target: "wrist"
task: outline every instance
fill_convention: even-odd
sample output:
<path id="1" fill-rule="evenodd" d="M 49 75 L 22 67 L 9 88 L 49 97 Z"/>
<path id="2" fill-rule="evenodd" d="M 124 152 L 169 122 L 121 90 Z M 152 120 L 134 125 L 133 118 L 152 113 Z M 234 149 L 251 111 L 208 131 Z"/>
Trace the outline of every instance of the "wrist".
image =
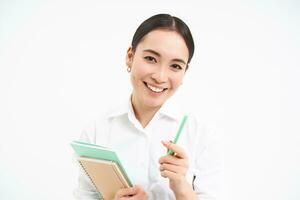
<path id="1" fill-rule="evenodd" d="M 197 200 L 197 197 L 193 189 L 192 190 L 192 186 L 186 181 L 184 181 L 184 182 L 180 184 L 180 187 L 175 187 L 177 188 L 173 190 L 173 191 L 176 197 L 176 200 L 187 200 L 185 199 L 193 200 Z"/>

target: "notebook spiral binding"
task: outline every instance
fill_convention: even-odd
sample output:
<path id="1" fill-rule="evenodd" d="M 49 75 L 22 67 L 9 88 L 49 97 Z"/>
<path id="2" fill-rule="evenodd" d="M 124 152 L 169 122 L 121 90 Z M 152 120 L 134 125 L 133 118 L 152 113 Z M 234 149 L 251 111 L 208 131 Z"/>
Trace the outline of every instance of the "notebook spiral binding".
<path id="1" fill-rule="evenodd" d="M 104 199 L 101 194 L 99 188 L 97 188 L 96 184 L 95 184 L 90 176 L 87 172 L 86 170 L 80 161 L 77 162 L 80 164 L 81 168 L 88 177 L 90 181 L 96 189 L 97 191 L 98 196 L 99 194 L 100 200 L 104 200 Z"/>

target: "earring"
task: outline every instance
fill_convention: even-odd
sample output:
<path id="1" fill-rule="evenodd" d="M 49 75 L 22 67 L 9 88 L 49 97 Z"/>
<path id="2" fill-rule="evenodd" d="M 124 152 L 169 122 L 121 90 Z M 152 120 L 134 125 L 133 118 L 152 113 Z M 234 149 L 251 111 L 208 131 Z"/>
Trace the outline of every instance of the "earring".
<path id="1" fill-rule="evenodd" d="M 129 65 L 127 68 L 127 72 L 130 73 L 131 71 L 131 67 Z"/>

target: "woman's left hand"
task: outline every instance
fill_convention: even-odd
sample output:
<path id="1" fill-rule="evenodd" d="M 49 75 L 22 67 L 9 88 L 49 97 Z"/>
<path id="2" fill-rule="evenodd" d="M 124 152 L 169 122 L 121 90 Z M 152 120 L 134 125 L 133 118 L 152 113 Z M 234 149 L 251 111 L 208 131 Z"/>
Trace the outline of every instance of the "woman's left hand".
<path id="1" fill-rule="evenodd" d="M 168 142 L 162 141 L 162 144 L 169 150 L 171 150 L 175 152 L 175 156 L 169 155 L 164 156 L 159 159 L 161 176 L 169 179 L 169 184 L 175 195 L 178 194 L 184 193 L 185 189 L 190 186 L 189 185 L 185 178 L 188 168 L 188 159 L 187 155 L 183 149 L 179 146 L 170 142 Z"/>

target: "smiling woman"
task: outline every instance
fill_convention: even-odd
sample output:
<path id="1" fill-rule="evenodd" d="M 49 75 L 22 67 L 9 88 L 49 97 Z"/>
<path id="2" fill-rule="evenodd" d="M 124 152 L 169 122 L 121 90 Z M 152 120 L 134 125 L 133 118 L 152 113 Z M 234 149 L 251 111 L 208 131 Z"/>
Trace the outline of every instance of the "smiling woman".
<path id="1" fill-rule="evenodd" d="M 218 193 L 220 180 L 221 164 L 219 155 L 218 142 L 216 135 L 204 126 L 194 115 L 190 114 L 185 128 L 180 127 L 181 137 L 177 144 L 169 142 L 174 136 L 182 118 L 186 114 L 166 102 L 174 94 L 181 85 L 194 52 L 194 42 L 188 26 L 180 19 L 167 14 L 160 14 L 151 17 L 141 24 L 134 35 L 131 46 L 127 49 L 126 60 L 127 70 L 130 75 L 133 90 L 127 103 L 122 107 L 110 112 L 101 119 L 97 119 L 93 125 L 84 130 L 81 137 L 82 141 L 109 147 L 115 149 L 119 154 L 124 165 L 135 185 L 134 187 L 120 190 L 115 194 L 115 199 L 185 199 L 199 199 L 204 200 L 219 199 Z M 79 186 L 75 193 L 76 199 L 97 199 L 98 195 L 86 176 L 81 174 L 79 180 Z M 165 155 L 168 149 L 174 151 L 175 155 Z"/>
<path id="2" fill-rule="evenodd" d="M 134 110 L 137 117 L 141 122 L 143 127 L 146 126 L 157 111 L 162 106 L 165 101 L 173 95 L 181 84 L 187 68 L 187 64 L 189 54 L 188 49 L 183 38 L 176 31 L 161 29 L 150 31 L 139 44 L 134 52 L 132 47 L 129 48 L 127 54 L 127 65 L 130 69 L 131 73 L 131 81 L 133 86 L 132 101 Z M 143 114 L 145 110 L 149 111 L 147 117 Z"/>

